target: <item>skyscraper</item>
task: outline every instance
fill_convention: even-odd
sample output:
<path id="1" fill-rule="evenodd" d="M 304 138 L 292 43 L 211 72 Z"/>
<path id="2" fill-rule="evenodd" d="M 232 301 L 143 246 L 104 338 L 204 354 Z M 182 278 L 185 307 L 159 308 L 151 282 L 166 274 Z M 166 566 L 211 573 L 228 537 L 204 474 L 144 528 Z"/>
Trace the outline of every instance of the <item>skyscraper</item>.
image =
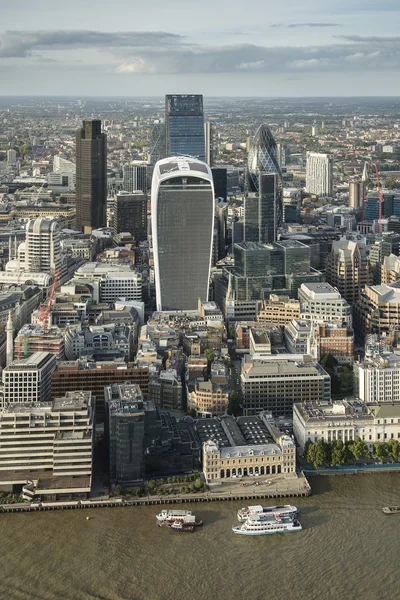
<path id="1" fill-rule="evenodd" d="M 76 228 L 90 234 L 92 230 L 106 225 L 106 209 L 107 187 L 106 177 L 107 149 L 107 139 L 105 134 L 101 132 L 101 121 L 97 119 L 84 119 L 82 128 L 77 131 L 76 138 Z"/>
<path id="2" fill-rule="evenodd" d="M 166 156 L 191 156 L 205 162 L 205 146 L 204 123 L 203 100 L 202 95 L 166 95 L 165 100 L 165 124 L 166 146 Z"/>
<path id="3" fill-rule="evenodd" d="M 261 124 L 257 131 L 251 143 L 248 156 L 247 175 L 247 181 L 249 190 L 255 192 L 259 192 L 259 176 L 260 172 L 272 174 L 277 174 L 281 179 L 281 171 L 278 156 L 277 145 L 269 128 L 266 124 Z"/>
<path id="4" fill-rule="evenodd" d="M 307 152 L 306 179 L 306 190 L 308 193 L 315 194 L 322 197 L 331 196 L 333 192 L 333 166 L 332 159 L 328 154 L 324 154 L 311 152 Z"/>
<path id="5" fill-rule="evenodd" d="M 123 189 L 128 192 L 139 191 L 146 193 L 147 187 L 147 168 L 146 164 L 141 163 L 125 163 L 122 168 L 123 170 Z"/>
<path id="6" fill-rule="evenodd" d="M 207 301 L 208 295 L 214 221 L 214 191 L 211 170 L 205 163 L 185 157 L 171 157 L 158 162 L 154 169 L 152 187 L 152 227 L 157 310 L 197 310 L 198 300 Z"/>
<path id="7" fill-rule="evenodd" d="M 130 193 L 124 191 L 117 193 L 114 199 L 114 208 L 113 223 L 114 235 L 123 232 L 129 232 L 134 236 L 136 243 L 147 239 L 147 195 L 138 190 Z"/>
<path id="8" fill-rule="evenodd" d="M 154 165 L 161 159 L 165 158 L 166 145 L 165 132 L 165 124 L 162 122 L 155 122 L 150 134 L 149 147 L 148 164 Z"/>
<path id="9" fill-rule="evenodd" d="M 61 266 L 61 256 L 60 237 L 57 220 L 53 219 L 49 220 L 42 217 L 38 217 L 28 221 L 26 228 L 25 255 L 25 271 L 37 273 L 41 272 L 50 274 L 54 276 L 56 272 Z"/>
<path id="10" fill-rule="evenodd" d="M 278 157 L 277 146 L 270 130 L 266 125 L 262 124 L 258 129 L 251 143 L 248 157 L 247 180 L 247 187 L 250 193 L 245 200 L 245 212 L 244 216 L 245 228 L 245 241 L 252 241 L 270 243 L 276 240 L 277 229 L 282 221 L 282 177 Z"/>
<path id="11" fill-rule="evenodd" d="M 213 125 L 209 120 L 204 123 L 205 147 L 205 162 L 211 167 L 213 163 L 214 159 L 214 140 L 213 135 L 214 131 Z"/>

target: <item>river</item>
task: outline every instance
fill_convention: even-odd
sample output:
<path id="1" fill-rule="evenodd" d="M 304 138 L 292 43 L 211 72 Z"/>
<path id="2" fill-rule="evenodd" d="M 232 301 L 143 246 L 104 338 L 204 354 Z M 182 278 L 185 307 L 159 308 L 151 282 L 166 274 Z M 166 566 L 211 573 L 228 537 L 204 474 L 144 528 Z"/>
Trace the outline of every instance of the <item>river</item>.
<path id="1" fill-rule="evenodd" d="M 400 552 L 400 515 L 385 516 L 380 509 L 387 504 L 400 504 L 400 474 L 380 474 L 350 475 L 310 478 L 314 493 L 310 498 L 292 499 L 299 508 L 303 531 L 284 535 L 248 537 L 233 535 L 230 527 L 237 524 L 236 511 L 243 503 L 232 502 L 189 505 L 205 523 L 192 534 L 180 534 L 156 526 L 155 515 L 159 507 L 142 507 L 61 511 L 41 513 L 0 515 L 2 555 L 0 570 L 0 598 L 6 600 L 215 600 L 386 600 L 399 598 L 398 559 Z"/>

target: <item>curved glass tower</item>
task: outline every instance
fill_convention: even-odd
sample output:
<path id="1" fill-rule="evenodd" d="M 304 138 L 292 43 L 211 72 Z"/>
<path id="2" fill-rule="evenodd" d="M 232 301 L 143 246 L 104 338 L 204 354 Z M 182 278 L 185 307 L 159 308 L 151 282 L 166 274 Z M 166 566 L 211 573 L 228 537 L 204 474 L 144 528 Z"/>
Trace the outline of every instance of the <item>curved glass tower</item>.
<path id="1" fill-rule="evenodd" d="M 205 163 L 189 157 L 170 157 L 157 162 L 153 173 L 151 203 L 151 211 L 157 310 L 161 311 L 174 310 L 197 310 L 198 300 L 207 301 L 208 296 L 214 222 L 214 193 L 211 169 Z"/>
<path id="2" fill-rule="evenodd" d="M 276 241 L 277 229 L 280 225 L 282 220 L 282 175 L 279 163 L 277 145 L 268 126 L 263 123 L 258 129 L 252 141 L 248 155 L 247 176 L 247 188 L 248 192 L 245 199 L 244 221 L 245 225 L 245 241 L 251 241 L 269 243 Z"/>
<path id="3" fill-rule="evenodd" d="M 281 178 L 281 170 L 279 165 L 277 145 L 269 128 L 266 124 L 261 124 L 252 140 L 248 156 L 248 182 L 250 191 L 256 192 L 259 191 L 259 176 L 260 172 L 279 175 Z"/>

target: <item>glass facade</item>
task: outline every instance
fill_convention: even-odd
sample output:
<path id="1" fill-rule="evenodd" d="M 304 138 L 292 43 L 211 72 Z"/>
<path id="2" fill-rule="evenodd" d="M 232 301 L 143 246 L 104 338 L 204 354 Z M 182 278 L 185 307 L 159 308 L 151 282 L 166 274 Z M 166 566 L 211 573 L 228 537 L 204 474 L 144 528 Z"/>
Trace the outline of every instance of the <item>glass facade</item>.
<path id="1" fill-rule="evenodd" d="M 166 156 L 192 156 L 197 158 L 202 161 L 205 161 L 205 146 L 204 123 L 203 100 L 202 95 L 167 95 L 165 103 L 166 150 Z"/>
<path id="2" fill-rule="evenodd" d="M 202 301 L 208 300 L 208 291 L 210 271 L 211 242 L 214 225 L 214 198 L 212 182 L 197 176 L 184 176 L 175 173 L 160 183 L 157 194 L 156 224 L 157 250 L 155 258 L 157 297 L 157 310 L 197 310 L 199 297 Z"/>
<path id="3" fill-rule="evenodd" d="M 259 192 L 259 176 L 260 172 L 279 175 L 280 180 L 282 176 L 278 158 L 277 146 L 272 134 L 268 126 L 263 123 L 258 129 L 252 141 L 248 156 L 248 184 L 250 191 Z"/>

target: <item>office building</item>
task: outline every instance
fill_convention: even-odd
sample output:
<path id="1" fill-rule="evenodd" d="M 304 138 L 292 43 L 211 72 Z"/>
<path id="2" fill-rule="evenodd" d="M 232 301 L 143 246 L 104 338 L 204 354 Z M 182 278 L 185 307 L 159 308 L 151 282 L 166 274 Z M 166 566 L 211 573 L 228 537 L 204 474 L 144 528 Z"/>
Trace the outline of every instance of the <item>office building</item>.
<path id="1" fill-rule="evenodd" d="M 77 131 L 76 136 L 76 228 L 90 234 L 95 229 L 106 226 L 107 170 L 107 139 L 105 134 L 101 132 L 101 121 L 97 119 L 84 119 L 82 128 Z"/>
<path id="2" fill-rule="evenodd" d="M 282 197 L 281 180 L 279 174 L 268 174 L 261 171 L 258 176 L 258 193 L 249 193 L 245 196 L 244 203 L 244 240 L 247 242 L 258 242 L 271 243 L 277 240 L 277 229 L 281 222 L 282 218 Z"/>
<path id="3" fill-rule="evenodd" d="M 213 167 L 211 170 L 213 179 L 215 198 L 221 198 L 225 200 L 227 199 L 227 168 L 217 167 Z"/>
<path id="4" fill-rule="evenodd" d="M 136 244 L 147 239 L 147 195 L 141 191 L 133 191 L 131 192 L 123 191 L 116 194 L 114 200 L 113 228 L 114 232 L 114 236 L 123 232 L 128 232 L 134 237 Z"/>
<path id="5" fill-rule="evenodd" d="M 393 254 L 388 255 L 383 257 L 383 262 L 380 266 L 380 280 L 381 284 L 391 284 L 400 279 L 400 257 Z"/>
<path id="6" fill-rule="evenodd" d="M 352 324 L 352 317 L 351 308 L 347 301 L 341 297 L 339 291 L 327 283 L 319 282 L 321 283 L 303 283 L 298 291 L 298 299 L 300 303 L 301 318 L 315 321 L 333 323 L 345 323 L 350 328 Z"/>
<path id="7" fill-rule="evenodd" d="M 386 443 L 391 439 L 400 439 L 400 403 L 387 405 L 383 404 L 367 405 L 358 401 L 342 400 L 330 403 L 313 403 L 305 401 L 294 405 L 293 416 L 293 432 L 300 451 L 304 453 L 307 442 L 316 442 L 323 439 L 327 444 L 335 440 L 340 440 L 344 443 L 354 441 L 358 436 L 367 444 L 369 451 L 373 450 L 374 443 Z"/>
<path id="8" fill-rule="evenodd" d="M 122 166 L 123 174 L 123 190 L 130 193 L 132 192 L 139 191 L 143 192 L 145 194 L 147 190 L 147 167 L 145 163 L 127 163 Z"/>
<path id="9" fill-rule="evenodd" d="M 183 397 L 182 392 L 182 382 L 175 369 L 170 368 L 170 369 L 160 371 L 158 377 L 155 377 L 150 380 L 149 389 L 150 398 L 152 399 L 157 407 L 166 410 L 177 411 L 181 411 L 183 407 L 182 402 Z"/>
<path id="10" fill-rule="evenodd" d="M 160 160 L 164 159 L 166 155 L 165 123 L 163 122 L 155 122 L 151 130 L 150 135 L 149 144 L 148 165 L 154 165 Z"/>
<path id="11" fill-rule="evenodd" d="M 8 149 L 10 150 L 7 150 L 6 159 L 7 157 L 7 163 L 11 164 L 15 164 L 17 159 L 17 154 L 16 150 L 12 149 Z"/>
<path id="12" fill-rule="evenodd" d="M 130 483 L 156 475 L 170 475 L 197 470 L 200 460 L 200 448 L 190 423 L 177 422 L 169 413 L 159 411 L 151 400 L 144 400 L 140 389 L 137 385 L 127 383 L 119 385 L 115 384 L 105 387 L 106 408 L 105 431 L 106 446 L 108 453 L 109 474 L 111 482 L 121 484 Z"/>
<path id="13" fill-rule="evenodd" d="M 300 401 L 328 401 L 331 396 L 331 378 L 322 367 L 309 356 L 280 354 L 253 360 L 247 356 L 242 366 L 240 381 L 243 408 L 251 414 L 266 410 L 270 412 L 275 416 L 286 415 L 291 416 L 293 403 Z"/>
<path id="14" fill-rule="evenodd" d="M 26 226 L 26 240 L 24 245 L 25 255 L 25 271 L 35 273 L 46 273 L 54 276 L 61 266 L 61 258 L 60 235 L 57 220 L 54 219 L 50 220 L 43 217 L 29 220 Z"/>
<path id="15" fill-rule="evenodd" d="M 306 190 L 308 193 L 317 195 L 323 197 L 332 196 L 333 190 L 333 165 L 332 158 L 327 154 L 323 154 L 312 152 L 307 152 L 306 179 Z"/>
<path id="16" fill-rule="evenodd" d="M 259 177 L 260 173 L 275 174 L 281 179 L 281 171 L 277 151 L 277 146 L 271 131 L 266 124 L 262 124 L 256 132 L 251 142 L 248 156 L 247 173 L 247 185 L 250 192 L 258 192 L 260 189 L 260 181 Z"/>
<path id="17" fill-rule="evenodd" d="M 96 415 L 99 421 L 104 418 L 104 387 L 113 383 L 119 383 L 130 382 L 138 384 L 144 396 L 148 398 L 149 392 L 149 372 L 147 367 L 139 368 L 130 363 L 111 361 L 94 362 L 83 359 L 74 361 L 60 361 L 57 365 L 57 369 L 51 374 L 51 394 L 53 398 L 66 394 L 67 391 L 77 389 L 91 391 L 96 398 Z"/>
<path id="18" fill-rule="evenodd" d="M 24 404 L 29 403 L 46 402 L 50 401 L 51 395 L 51 375 L 56 367 L 56 356 L 47 352 L 36 352 L 28 358 L 20 360 L 15 360 L 4 369 L 2 374 L 2 378 L 4 389 L 4 395 L 2 401 L 2 406 L 4 407 L 11 403 Z"/>
<path id="19" fill-rule="evenodd" d="M 392 332 L 400 329 L 400 282 L 398 281 L 389 285 L 366 286 L 361 292 L 358 300 L 353 307 L 355 333 L 359 341 L 363 340 L 366 334 L 371 333 L 376 333 L 389 335 Z"/>
<path id="20" fill-rule="evenodd" d="M 357 301 L 360 292 L 366 285 L 370 283 L 370 272 L 365 247 L 358 243 L 347 239 L 341 239 L 333 242 L 330 256 L 328 258 L 326 270 L 326 279 L 332 286 L 336 287 L 344 299 L 351 304 Z"/>
<path id="21" fill-rule="evenodd" d="M 362 204 L 362 200 L 364 191 L 364 183 L 357 181 L 359 182 L 350 182 L 349 187 L 349 207 L 356 209 L 360 208 Z"/>
<path id="22" fill-rule="evenodd" d="M 204 163 L 184 157 L 171 157 L 158 162 L 154 169 L 152 188 L 152 230 L 157 310 L 197 310 L 198 300 L 207 301 L 208 297 L 215 205 L 212 175 L 209 167 Z"/>
<path id="23" fill-rule="evenodd" d="M 214 161 L 214 126 L 210 121 L 206 121 L 204 124 L 205 148 L 205 162 L 211 167 Z"/>
<path id="24" fill-rule="evenodd" d="M 57 173 L 60 172 L 76 173 L 76 164 L 59 154 L 54 156 L 53 161 L 53 172 Z"/>
<path id="25" fill-rule="evenodd" d="M 37 352 L 45 352 L 54 354 L 59 361 L 65 359 L 64 336 L 60 329 L 56 325 L 46 326 L 40 323 L 32 325 L 27 322 L 19 331 L 14 341 L 14 356 L 15 360 L 20 360 L 28 358 Z"/>
<path id="26" fill-rule="evenodd" d="M 166 95 L 165 100 L 165 125 L 166 147 L 166 157 L 183 156 L 189 156 L 197 159 L 201 161 L 205 161 L 205 146 L 204 123 L 203 100 L 202 95 Z"/>
<path id="27" fill-rule="evenodd" d="M 262 413 L 257 416 L 248 416 L 235 418 L 230 416 L 219 418 L 199 420 L 196 425 L 197 431 L 203 446 L 203 473 L 207 483 L 222 483 L 226 480 L 250 476 L 268 476 L 273 480 L 278 476 L 293 474 L 296 472 L 296 447 L 294 441 L 287 435 L 282 433 L 276 426 L 270 414 Z"/>
<path id="28" fill-rule="evenodd" d="M 65 397 L 39 403 L 11 404 L 0 411 L 0 486 L 13 492 L 14 486 L 22 487 L 24 500 L 58 500 L 89 497 L 91 489 L 94 437 L 94 400 L 89 392 L 73 391 L 67 393 Z"/>
<path id="29" fill-rule="evenodd" d="M 357 365 L 357 373 L 358 395 L 361 400 L 367 404 L 386 403 L 400 402 L 400 356 L 396 354 L 387 353 L 376 356 L 369 358 Z"/>
<path id="30" fill-rule="evenodd" d="M 300 304 L 298 300 L 293 299 L 286 295 L 281 296 L 276 294 L 271 294 L 268 300 L 264 301 L 257 316 L 257 321 L 261 323 L 272 323 L 284 326 L 290 323 L 294 319 L 300 319 Z"/>
<path id="31" fill-rule="evenodd" d="M 129 264 L 124 264 L 96 263 L 92 262 L 83 264 L 75 273 L 73 278 L 68 285 L 87 285 L 91 292 L 93 303 L 100 303 L 112 304 L 120 298 L 124 298 L 129 301 L 131 300 L 142 301 L 142 274 L 138 271 L 134 271 Z"/>

